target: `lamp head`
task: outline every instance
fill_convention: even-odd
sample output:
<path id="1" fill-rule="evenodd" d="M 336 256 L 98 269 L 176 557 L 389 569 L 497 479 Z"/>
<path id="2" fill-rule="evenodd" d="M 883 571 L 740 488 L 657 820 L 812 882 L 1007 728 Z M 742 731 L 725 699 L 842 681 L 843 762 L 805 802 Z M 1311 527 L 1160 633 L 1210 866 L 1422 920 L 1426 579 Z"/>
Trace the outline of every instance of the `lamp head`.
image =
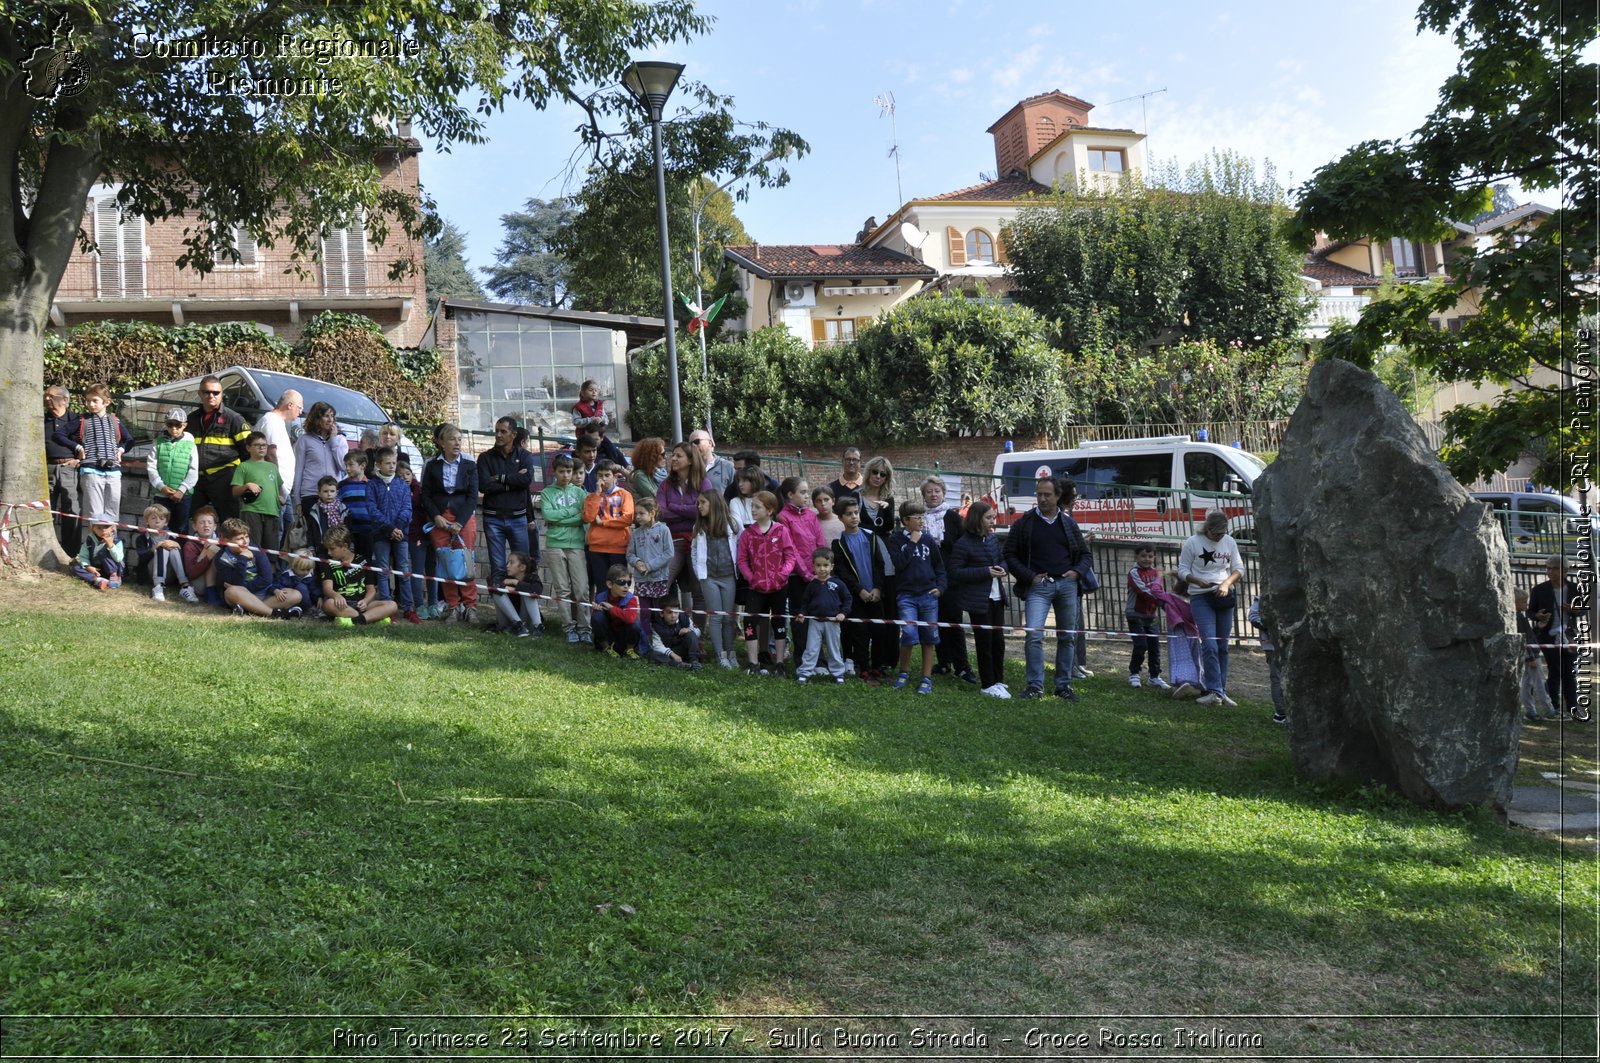
<path id="1" fill-rule="evenodd" d="M 634 62 L 625 72 L 622 79 L 623 86 L 648 110 L 653 122 L 659 120 L 668 99 L 684 69 L 684 65 L 664 62 Z"/>

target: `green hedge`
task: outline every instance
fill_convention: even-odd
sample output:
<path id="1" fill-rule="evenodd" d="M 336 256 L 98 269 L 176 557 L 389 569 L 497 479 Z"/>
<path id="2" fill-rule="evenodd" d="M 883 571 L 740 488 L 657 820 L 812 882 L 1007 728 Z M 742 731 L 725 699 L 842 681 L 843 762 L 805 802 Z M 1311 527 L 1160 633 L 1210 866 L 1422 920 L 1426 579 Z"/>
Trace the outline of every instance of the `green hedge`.
<path id="1" fill-rule="evenodd" d="M 145 322 L 90 322 L 46 337 L 44 357 L 46 383 L 61 383 L 77 396 L 93 384 L 106 384 L 115 395 L 215 371 L 236 364 L 324 380 L 365 394 L 385 408 L 398 422 L 429 425 L 445 419 L 455 384 L 433 351 L 397 351 L 374 321 L 361 316 L 328 311 L 309 320 L 299 341 L 292 346 L 251 324 L 160 326 Z"/>

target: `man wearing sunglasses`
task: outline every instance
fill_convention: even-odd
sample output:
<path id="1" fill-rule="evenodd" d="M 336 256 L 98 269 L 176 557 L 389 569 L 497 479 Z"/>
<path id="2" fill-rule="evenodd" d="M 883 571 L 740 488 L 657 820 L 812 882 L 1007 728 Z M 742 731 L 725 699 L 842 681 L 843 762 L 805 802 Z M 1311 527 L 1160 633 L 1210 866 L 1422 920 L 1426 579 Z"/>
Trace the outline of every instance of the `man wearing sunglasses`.
<path id="1" fill-rule="evenodd" d="M 246 453 L 244 444 L 250 433 L 250 425 L 237 413 L 222 404 L 222 383 L 216 376 L 207 376 L 200 382 L 198 391 L 199 407 L 188 415 L 186 428 L 196 441 L 200 475 L 193 494 L 193 512 L 208 504 L 217 512 L 218 522 L 239 517 L 240 500 L 232 494 L 232 473 Z M 272 548 L 275 544 L 256 544 Z"/>

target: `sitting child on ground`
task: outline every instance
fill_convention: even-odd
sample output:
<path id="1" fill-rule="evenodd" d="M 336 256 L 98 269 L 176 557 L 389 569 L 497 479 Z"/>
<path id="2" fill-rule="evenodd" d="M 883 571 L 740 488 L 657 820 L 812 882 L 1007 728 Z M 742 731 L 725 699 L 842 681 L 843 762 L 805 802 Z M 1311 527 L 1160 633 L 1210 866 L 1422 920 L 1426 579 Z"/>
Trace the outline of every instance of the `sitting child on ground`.
<path id="1" fill-rule="evenodd" d="M 544 592 L 544 588 L 529 556 L 519 550 L 507 554 L 505 574 L 499 578 L 499 585 L 493 588 L 492 598 L 498 618 L 497 630 L 513 634 L 518 637 L 538 637 L 542 635 L 542 619 L 540 609 L 540 598 Z"/>
<path id="2" fill-rule="evenodd" d="M 276 619 L 295 619 L 302 615 L 299 592 L 273 586 L 274 572 L 270 561 L 263 551 L 252 546 L 247 525 L 241 519 L 231 518 L 222 522 L 220 533 L 222 547 L 213 564 L 223 600 L 238 616 L 247 614 Z"/>
<path id="3" fill-rule="evenodd" d="M 650 632 L 651 659 L 659 663 L 668 664 L 697 671 L 702 667 L 701 660 L 700 632 L 675 602 L 668 600 L 660 608 Z"/>
<path id="4" fill-rule="evenodd" d="M 316 558 L 307 550 L 302 549 L 293 552 L 284 563 L 277 568 L 273 581 L 273 587 L 296 591 L 301 597 L 303 615 L 310 617 L 320 616 L 319 595 L 313 581 Z"/>
<path id="5" fill-rule="evenodd" d="M 194 604 L 198 599 L 183 568 L 181 544 L 168 528 L 169 512 L 162 504 L 152 504 L 145 509 L 143 516 L 144 529 L 135 537 L 135 548 L 141 559 L 141 565 L 148 566 L 152 584 L 151 598 L 155 601 L 165 601 L 165 585 L 170 581 L 178 583 L 180 599 Z"/>
<path id="6" fill-rule="evenodd" d="M 326 558 L 317 568 L 317 583 L 321 593 L 321 607 L 324 614 L 332 618 L 336 625 L 345 627 L 370 624 L 389 624 L 399 611 L 395 601 L 378 598 L 376 582 L 366 568 L 367 560 L 356 553 L 354 547 L 354 533 L 347 526 L 329 529 L 322 541 Z"/>
<path id="7" fill-rule="evenodd" d="M 71 568 L 72 574 L 102 591 L 120 588 L 123 581 L 125 549 L 117 533 L 115 518 L 107 512 L 94 517 L 90 523 L 90 534 L 84 538 L 78 555 Z"/>
<path id="8" fill-rule="evenodd" d="M 594 647 L 597 652 L 604 652 L 609 646 L 622 658 L 637 658 L 643 645 L 641 637 L 640 602 L 632 590 L 632 581 L 625 564 L 612 564 L 606 574 L 606 587 L 595 595 L 591 624 Z"/>
<path id="9" fill-rule="evenodd" d="M 216 537 L 217 517 L 215 510 L 207 504 L 191 514 L 192 537 L 184 540 L 181 550 L 181 560 L 184 571 L 192 586 L 197 585 L 202 589 L 206 604 L 221 607 L 223 603 L 216 581 L 215 560 L 221 551 L 221 545 Z"/>
<path id="10" fill-rule="evenodd" d="M 1520 701 L 1528 722 L 1560 719 L 1547 691 L 1542 652 L 1535 646 L 1534 623 L 1528 615 L 1529 591 L 1520 587 L 1515 589 L 1514 596 L 1517 628 L 1523 639 L 1524 649 L 1524 666 L 1520 687 Z"/>

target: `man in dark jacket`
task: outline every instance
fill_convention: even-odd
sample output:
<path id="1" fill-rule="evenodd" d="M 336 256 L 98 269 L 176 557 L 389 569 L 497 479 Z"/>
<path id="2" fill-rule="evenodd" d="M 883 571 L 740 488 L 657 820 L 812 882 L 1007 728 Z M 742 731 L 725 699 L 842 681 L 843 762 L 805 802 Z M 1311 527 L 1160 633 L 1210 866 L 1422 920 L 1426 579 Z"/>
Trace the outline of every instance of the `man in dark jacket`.
<path id="1" fill-rule="evenodd" d="M 527 437 L 526 432 L 513 418 L 503 417 L 495 424 L 495 445 L 478 456 L 478 478 L 481 491 L 483 527 L 488 540 L 491 586 L 498 586 L 505 574 L 508 552 L 514 551 L 528 555 L 537 563 L 537 539 L 530 537 L 531 488 L 534 472 L 533 455 L 523 447 Z"/>
<path id="2" fill-rule="evenodd" d="M 57 435 L 68 437 L 77 436 L 80 416 L 68 410 L 70 395 L 62 386 L 52 386 L 44 392 L 45 416 L 44 421 L 45 454 L 48 470 L 49 500 L 52 511 L 58 514 L 55 518 L 57 538 L 63 550 L 74 557 L 78 553 L 82 538 L 80 523 L 73 515 L 78 491 L 78 459 L 75 451 L 57 439 Z"/>
<path id="3" fill-rule="evenodd" d="M 1024 598 L 1026 623 L 1026 687 L 1023 698 L 1039 698 L 1044 694 L 1043 627 L 1053 608 L 1056 623 L 1055 694 L 1068 701 L 1079 700 L 1070 684 L 1076 656 L 1076 631 L 1079 614 L 1079 582 L 1090 565 L 1090 553 L 1076 522 L 1059 505 L 1064 493 L 1062 484 L 1053 477 L 1040 478 L 1036 486 L 1036 508 L 1015 521 L 1004 540 L 1005 564 L 1015 579 L 1017 593 Z"/>
<path id="4" fill-rule="evenodd" d="M 1566 577 L 1564 557 L 1558 555 L 1550 557 L 1546 565 L 1547 579 L 1533 587 L 1530 594 L 1527 614 L 1533 625 L 1534 643 L 1541 645 L 1547 668 L 1546 691 L 1555 710 L 1577 722 L 1586 723 L 1592 721 L 1585 699 L 1579 700 L 1577 679 L 1579 655 L 1577 645 L 1585 640 L 1587 633 L 1585 599 L 1577 584 Z"/>
<path id="5" fill-rule="evenodd" d="M 185 428 L 195 440 L 198 455 L 199 477 L 192 496 L 192 512 L 209 505 L 215 510 L 219 522 L 238 517 L 240 510 L 240 500 L 232 494 L 232 473 L 246 455 L 245 441 L 250 435 L 250 426 L 240 414 L 222 404 L 222 383 L 216 376 L 206 376 L 199 384 L 199 407 L 189 414 Z"/>

